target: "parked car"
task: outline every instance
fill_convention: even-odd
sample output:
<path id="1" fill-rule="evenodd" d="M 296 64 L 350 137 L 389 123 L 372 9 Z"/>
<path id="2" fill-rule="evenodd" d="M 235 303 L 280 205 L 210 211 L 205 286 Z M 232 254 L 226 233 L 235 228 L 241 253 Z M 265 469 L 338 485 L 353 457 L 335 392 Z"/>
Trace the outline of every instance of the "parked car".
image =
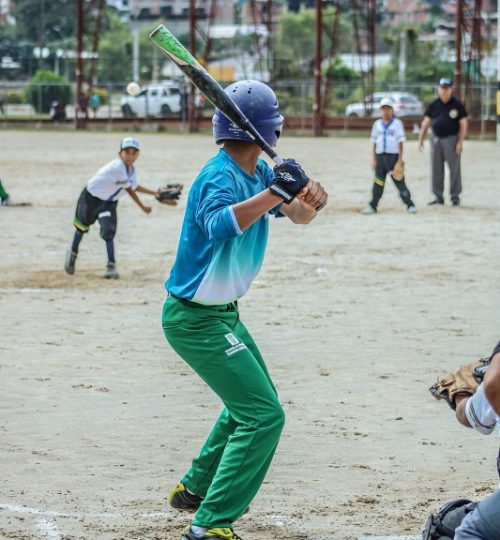
<path id="1" fill-rule="evenodd" d="M 373 103 L 370 117 L 379 117 L 379 105 L 382 98 L 387 97 L 393 101 L 394 105 L 394 112 L 397 117 L 412 116 L 423 116 L 424 112 L 423 104 L 417 97 L 412 94 L 404 92 L 375 92 L 373 95 Z M 362 102 L 358 102 L 347 105 L 345 112 L 345 115 L 349 117 L 363 117 L 367 116 L 364 103 Z"/>
<path id="2" fill-rule="evenodd" d="M 120 104 L 122 113 L 125 118 L 140 117 L 162 117 L 166 118 L 174 116 L 180 116 L 182 104 L 182 90 L 180 86 L 172 82 L 163 82 L 165 83 L 153 84 L 144 87 L 137 96 L 125 95 L 121 98 Z"/>

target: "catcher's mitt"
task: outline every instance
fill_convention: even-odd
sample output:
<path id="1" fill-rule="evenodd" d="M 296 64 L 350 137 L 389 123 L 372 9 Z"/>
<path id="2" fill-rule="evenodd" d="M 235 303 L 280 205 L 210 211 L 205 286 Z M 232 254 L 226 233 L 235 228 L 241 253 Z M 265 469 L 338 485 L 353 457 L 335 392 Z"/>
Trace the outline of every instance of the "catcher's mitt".
<path id="1" fill-rule="evenodd" d="M 392 176 L 395 180 L 399 181 L 403 179 L 405 174 L 405 162 L 402 160 L 398 160 L 395 164 L 392 171 Z"/>
<path id="2" fill-rule="evenodd" d="M 172 205 L 176 205 L 178 200 L 180 197 L 183 187 L 183 185 L 179 183 L 175 183 L 171 184 L 168 184 L 159 188 L 156 198 L 160 203 Z"/>
<path id="3" fill-rule="evenodd" d="M 434 397 L 439 400 L 443 398 L 454 411 L 456 407 L 455 399 L 457 395 L 473 395 L 481 382 L 488 367 L 490 362 L 490 358 L 483 358 L 466 365 L 462 365 L 454 372 L 448 374 L 442 378 L 438 378 L 438 382 L 428 389 Z"/>

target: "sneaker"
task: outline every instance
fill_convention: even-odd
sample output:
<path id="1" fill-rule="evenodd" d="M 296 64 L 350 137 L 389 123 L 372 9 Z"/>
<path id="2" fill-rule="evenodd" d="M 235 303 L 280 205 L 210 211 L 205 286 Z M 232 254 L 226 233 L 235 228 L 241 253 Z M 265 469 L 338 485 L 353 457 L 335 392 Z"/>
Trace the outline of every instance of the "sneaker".
<path id="1" fill-rule="evenodd" d="M 417 212 L 417 210 L 415 206 L 413 205 L 409 206 L 407 208 L 408 213 L 412 214 L 416 214 Z"/>
<path id="2" fill-rule="evenodd" d="M 104 277 L 108 279 L 118 279 L 119 275 L 116 268 L 116 264 L 112 262 L 108 262 Z"/>
<path id="3" fill-rule="evenodd" d="M 456 207 L 460 206 L 460 199 L 456 198 L 452 200 L 452 206 Z"/>
<path id="4" fill-rule="evenodd" d="M 437 198 L 432 201 L 429 202 L 428 205 L 429 206 L 443 205 L 444 203 L 445 202 L 441 199 L 437 199 Z"/>
<path id="5" fill-rule="evenodd" d="M 243 540 L 241 537 L 234 533 L 234 531 L 230 528 L 215 528 L 207 529 L 202 535 L 198 535 L 193 532 L 191 526 L 187 526 L 184 530 L 179 540 Z"/>
<path id="6" fill-rule="evenodd" d="M 70 248 L 66 254 L 65 265 L 64 263 L 64 268 L 67 274 L 71 275 L 74 274 L 75 268 L 75 262 L 77 257 L 77 253 L 73 252 Z"/>
<path id="7" fill-rule="evenodd" d="M 8 206 L 10 203 L 10 196 L 7 196 L 7 197 L 1 200 L 1 206 Z"/>
<path id="8" fill-rule="evenodd" d="M 188 492 L 186 488 L 182 482 L 179 482 L 170 492 L 168 496 L 168 503 L 174 508 L 178 510 L 185 511 L 195 512 L 199 507 L 203 499 L 203 498 L 197 495 Z"/>
<path id="9" fill-rule="evenodd" d="M 376 214 L 377 212 L 377 210 L 370 205 L 369 205 L 360 212 L 364 215 L 369 215 Z"/>
<path id="10" fill-rule="evenodd" d="M 201 504 L 203 497 L 190 493 L 181 481 L 170 491 L 170 492 L 167 498 L 168 502 L 172 508 L 182 511 L 195 512 Z M 250 509 L 250 506 L 245 509 L 244 514 L 248 513 Z"/>

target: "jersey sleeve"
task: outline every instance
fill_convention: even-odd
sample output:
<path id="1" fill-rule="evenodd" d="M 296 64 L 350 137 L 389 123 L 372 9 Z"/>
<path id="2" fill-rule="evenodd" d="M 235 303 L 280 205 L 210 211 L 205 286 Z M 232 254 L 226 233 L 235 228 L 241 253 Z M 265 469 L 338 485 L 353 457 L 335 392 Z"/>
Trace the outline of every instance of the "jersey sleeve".
<path id="1" fill-rule="evenodd" d="M 457 107 L 458 111 L 458 118 L 459 120 L 468 116 L 468 114 L 463 103 L 459 102 Z"/>
<path id="2" fill-rule="evenodd" d="M 488 401 L 484 393 L 484 386 L 482 383 L 472 397 L 468 399 L 465 409 L 465 414 L 470 425 L 476 430 L 485 435 L 489 435 L 495 428 L 498 418 L 494 410 Z"/>
<path id="3" fill-rule="evenodd" d="M 378 120 L 374 122 L 371 129 L 370 141 L 375 144 L 377 140 L 377 130 Z"/>
<path id="4" fill-rule="evenodd" d="M 274 178 L 274 174 L 273 170 L 264 160 L 260 159 L 258 163 L 257 172 L 261 177 L 263 181 L 265 188 L 268 188 Z M 276 217 L 285 217 L 280 211 L 283 203 L 279 203 L 279 204 L 268 211 L 268 214 L 274 215 Z"/>
<path id="5" fill-rule="evenodd" d="M 219 172 L 212 172 L 209 179 L 204 179 L 198 193 L 198 203 L 196 208 L 195 217 L 197 223 L 205 233 L 209 240 L 218 241 L 223 241 L 241 235 L 242 232 L 236 220 L 232 206 L 238 202 L 234 188 L 226 174 Z"/>
<path id="6" fill-rule="evenodd" d="M 406 141 L 405 129 L 403 123 L 400 119 L 396 119 L 398 120 L 397 124 L 396 139 L 397 143 L 400 143 Z"/>

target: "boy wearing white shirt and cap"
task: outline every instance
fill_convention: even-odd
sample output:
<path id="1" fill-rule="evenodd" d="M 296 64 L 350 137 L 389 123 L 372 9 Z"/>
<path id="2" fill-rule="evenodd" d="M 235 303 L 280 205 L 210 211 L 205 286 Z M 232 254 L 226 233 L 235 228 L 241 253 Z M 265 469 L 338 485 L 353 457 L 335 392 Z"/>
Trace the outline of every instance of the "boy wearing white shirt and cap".
<path id="1" fill-rule="evenodd" d="M 139 143 L 135 138 L 127 137 L 121 141 L 118 157 L 103 166 L 86 185 L 79 198 L 77 205 L 74 219 L 75 231 L 72 244 L 66 255 L 64 269 L 69 274 L 74 274 L 79 245 L 83 237 L 93 223 L 97 220 L 100 226 L 100 236 L 106 243 L 108 261 L 104 277 L 110 279 L 115 279 L 119 278 L 116 266 L 114 251 L 114 237 L 116 233 L 117 223 L 116 207 L 119 199 L 127 192 L 138 206 L 148 215 L 151 211 L 151 207 L 144 205 L 138 197 L 136 192 L 157 196 L 158 192 L 143 187 L 138 184 L 134 164 L 139 155 Z"/>
<path id="2" fill-rule="evenodd" d="M 383 98 L 380 103 L 381 118 L 377 119 L 372 126 L 371 137 L 373 155 L 372 166 L 375 172 L 375 176 L 372 191 L 372 198 L 369 204 L 361 213 L 368 215 L 377 213 L 378 204 L 383 194 L 387 174 L 391 172 L 391 176 L 398 190 L 401 198 L 406 205 L 409 213 L 416 213 L 416 208 L 412 200 L 404 178 L 395 178 L 392 172 L 397 162 L 403 160 L 403 143 L 406 139 L 402 121 L 394 116 L 392 99 Z"/>

